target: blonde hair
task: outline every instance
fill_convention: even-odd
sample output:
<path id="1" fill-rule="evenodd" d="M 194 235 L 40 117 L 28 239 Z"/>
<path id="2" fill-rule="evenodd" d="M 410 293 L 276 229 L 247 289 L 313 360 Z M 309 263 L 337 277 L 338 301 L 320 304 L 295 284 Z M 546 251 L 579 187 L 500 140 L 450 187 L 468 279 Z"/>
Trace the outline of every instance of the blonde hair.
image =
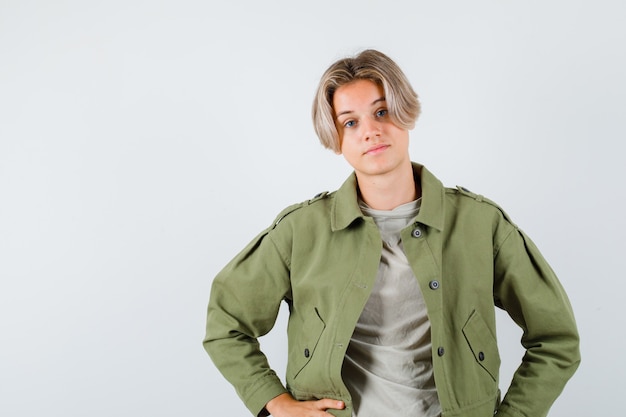
<path id="1" fill-rule="evenodd" d="M 369 80 L 381 86 L 384 92 L 390 117 L 394 124 L 403 128 L 412 129 L 420 113 L 420 105 L 418 97 L 403 72 L 394 61 L 384 54 L 372 49 L 363 51 L 355 56 L 342 59 L 337 61 L 330 66 L 323 75 L 318 86 L 312 109 L 312 115 L 315 132 L 323 146 L 336 152 L 340 152 L 341 144 L 335 121 L 335 113 L 332 106 L 334 94 L 338 88 L 357 80 Z"/>

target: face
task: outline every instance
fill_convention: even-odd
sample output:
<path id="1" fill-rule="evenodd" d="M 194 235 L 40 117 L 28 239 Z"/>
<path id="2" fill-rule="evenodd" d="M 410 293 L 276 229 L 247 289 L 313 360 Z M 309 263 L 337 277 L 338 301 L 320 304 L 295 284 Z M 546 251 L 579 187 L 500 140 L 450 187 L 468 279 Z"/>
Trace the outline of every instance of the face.
<path id="1" fill-rule="evenodd" d="M 392 174 L 406 168 L 406 164 L 410 165 L 410 160 L 408 148 L 409 140 L 408 130 L 399 127 L 394 124 L 389 116 L 382 86 L 368 80 L 357 80 L 336 89 L 333 99 L 333 107 L 335 114 L 335 120 L 339 136 L 341 153 L 347 161 L 354 169 L 359 179 L 372 179 L 376 176 Z"/>

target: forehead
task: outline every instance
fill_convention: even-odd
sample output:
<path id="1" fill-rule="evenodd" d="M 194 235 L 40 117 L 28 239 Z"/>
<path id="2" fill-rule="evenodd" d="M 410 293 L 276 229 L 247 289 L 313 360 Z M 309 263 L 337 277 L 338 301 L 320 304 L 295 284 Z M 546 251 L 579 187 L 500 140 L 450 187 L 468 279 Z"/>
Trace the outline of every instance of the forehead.
<path id="1" fill-rule="evenodd" d="M 348 111 L 353 111 L 360 107 L 371 106 L 384 99 L 384 92 L 382 86 L 370 80 L 364 80 L 362 79 L 351 82 L 340 87 L 336 90 L 333 99 L 333 108 L 337 114 Z"/>

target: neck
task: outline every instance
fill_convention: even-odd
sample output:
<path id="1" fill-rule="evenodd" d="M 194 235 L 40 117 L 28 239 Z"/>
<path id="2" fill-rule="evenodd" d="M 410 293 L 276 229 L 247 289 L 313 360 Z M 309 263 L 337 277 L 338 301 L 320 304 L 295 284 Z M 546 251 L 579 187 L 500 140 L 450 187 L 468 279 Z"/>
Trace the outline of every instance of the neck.
<path id="1" fill-rule="evenodd" d="M 360 193 L 362 200 L 370 207 L 377 210 L 391 210 L 399 206 L 417 200 L 421 195 L 421 190 L 414 177 L 412 166 L 409 161 L 408 165 L 401 170 L 383 176 L 379 175 L 372 177 L 357 174 L 357 180 Z"/>

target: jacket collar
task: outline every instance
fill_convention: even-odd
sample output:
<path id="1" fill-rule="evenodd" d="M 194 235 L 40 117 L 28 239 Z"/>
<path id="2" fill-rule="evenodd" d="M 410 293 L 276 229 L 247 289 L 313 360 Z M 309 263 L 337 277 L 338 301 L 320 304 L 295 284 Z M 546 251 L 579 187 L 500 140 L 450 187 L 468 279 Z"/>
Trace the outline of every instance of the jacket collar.
<path id="1" fill-rule="evenodd" d="M 441 182 L 423 166 L 416 163 L 412 163 L 415 178 L 420 181 L 422 190 L 422 198 L 421 207 L 418 215 L 416 221 L 427 226 L 433 227 L 439 230 L 443 230 L 443 211 L 445 190 Z M 331 227 L 332 231 L 342 230 L 350 225 L 356 219 L 365 217 L 358 206 L 357 189 L 357 182 L 355 173 L 352 173 L 339 189 L 336 192 L 331 211 Z"/>

